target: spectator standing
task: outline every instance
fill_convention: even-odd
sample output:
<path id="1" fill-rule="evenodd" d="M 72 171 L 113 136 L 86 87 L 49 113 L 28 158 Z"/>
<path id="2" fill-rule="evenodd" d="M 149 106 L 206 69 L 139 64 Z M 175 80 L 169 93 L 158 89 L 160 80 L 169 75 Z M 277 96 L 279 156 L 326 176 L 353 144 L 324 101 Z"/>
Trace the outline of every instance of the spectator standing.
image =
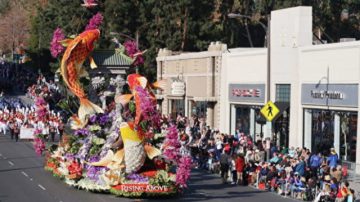
<path id="1" fill-rule="evenodd" d="M 230 184 L 234 184 L 233 185 L 237 183 L 237 175 L 236 162 L 236 158 L 237 158 L 235 154 L 233 154 L 231 158 L 231 167 L 230 165 L 231 169 L 232 179 L 232 183 Z"/>
<path id="2" fill-rule="evenodd" d="M 220 157 L 220 164 L 221 174 L 222 180 L 224 184 L 227 182 L 229 166 L 229 157 L 230 159 L 228 152 L 225 150 L 224 150 Z"/>
<path id="3" fill-rule="evenodd" d="M 312 172 L 316 175 L 318 170 L 319 169 L 321 165 L 323 160 L 321 156 L 321 155 L 320 151 L 317 155 L 315 154 L 311 156 L 310 161 L 310 168 Z"/>
<path id="4" fill-rule="evenodd" d="M 236 165 L 237 179 L 237 183 L 242 185 L 243 183 L 243 174 L 245 165 L 245 161 L 242 155 L 240 154 L 239 154 L 236 159 Z"/>
<path id="5" fill-rule="evenodd" d="M 336 168 L 338 161 L 338 156 L 334 148 L 331 148 L 330 153 L 327 159 L 327 162 L 331 169 L 334 168 Z"/>

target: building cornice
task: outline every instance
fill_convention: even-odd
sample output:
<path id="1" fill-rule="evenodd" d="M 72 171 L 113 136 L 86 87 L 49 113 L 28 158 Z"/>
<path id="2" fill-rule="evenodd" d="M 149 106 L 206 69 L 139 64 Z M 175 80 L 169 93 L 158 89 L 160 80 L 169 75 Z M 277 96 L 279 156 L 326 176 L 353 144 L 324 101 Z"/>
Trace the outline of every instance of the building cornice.
<path id="1" fill-rule="evenodd" d="M 156 61 L 169 61 L 180 60 L 195 59 L 213 57 L 221 57 L 223 52 L 221 51 L 203 51 L 205 52 L 187 53 L 183 53 L 179 55 L 165 56 L 160 56 L 156 58 Z"/>

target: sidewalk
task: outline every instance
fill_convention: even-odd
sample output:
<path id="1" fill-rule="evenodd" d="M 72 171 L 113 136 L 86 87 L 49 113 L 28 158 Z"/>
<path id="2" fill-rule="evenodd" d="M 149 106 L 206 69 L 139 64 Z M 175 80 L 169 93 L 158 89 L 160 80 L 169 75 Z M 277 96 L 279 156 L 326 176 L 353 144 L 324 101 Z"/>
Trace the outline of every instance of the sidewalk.
<path id="1" fill-rule="evenodd" d="M 350 185 L 350 189 L 351 188 L 355 190 L 355 195 L 357 199 L 357 201 L 360 201 L 359 196 L 360 198 L 360 175 L 355 174 L 355 172 L 350 172 L 349 170 L 349 175 L 347 179 Z"/>

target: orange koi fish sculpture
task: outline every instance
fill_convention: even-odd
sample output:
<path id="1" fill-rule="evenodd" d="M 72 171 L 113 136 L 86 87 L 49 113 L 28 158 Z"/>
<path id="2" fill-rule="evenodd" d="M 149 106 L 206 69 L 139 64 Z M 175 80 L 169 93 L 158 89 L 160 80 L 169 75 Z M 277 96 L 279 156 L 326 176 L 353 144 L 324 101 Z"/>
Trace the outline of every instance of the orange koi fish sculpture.
<path id="1" fill-rule="evenodd" d="M 60 42 L 65 46 L 67 46 L 63 57 L 61 63 L 60 71 L 64 81 L 67 86 L 71 92 L 79 98 L 80 102 L 80 106 L 78 112 L 78 117 L 75 116 L 71 119 L 73 120 L 72 127 L 74 129 L 80 128 L 84 126 L 84 122 L 86 122 L 87 115 L 98 113 L 103 113 L 103 110 L 101 108 L 90 101 L 87 96 L 79 81 L 79 78 L 88 75 L 82 65 L 89 56 L 91 68 L 96 68 L 96 65 L 93 60 L 89 55 L 94 48 L 94 42 L 98 40 L 100 35 L 100 31 L 96 29 L 94 30 L 88 30 L 82 33 L 73 40 L 69 39 Z"/>
<path id="2" fill-rule="evenodd" d="M 135 98 L 136 108 L 136 115 L 134 123 L 136 127 L 137 126 L 138 126 L 141 120 L 142 114 L 141 105 L 142 99 L 137 92 L 137 88 L 141 87 L 141 88 L 145 89 L 149 92 L 150 98 L 154 104 L 155 106 L 156 104 L 156 99 L 155 95 L 152 91 L 152 89 L 164 89 L 167 81 L 163 80 L 159 81 L 152 84 L 150 84 L 146 78 L 138 74 L 131 74 L 127 76 L 127 81 L 132 94 L 127 94 L 118 96 L 115 98 L 115 102 L 120 103 L 125 106 L 133 97 Z"/>

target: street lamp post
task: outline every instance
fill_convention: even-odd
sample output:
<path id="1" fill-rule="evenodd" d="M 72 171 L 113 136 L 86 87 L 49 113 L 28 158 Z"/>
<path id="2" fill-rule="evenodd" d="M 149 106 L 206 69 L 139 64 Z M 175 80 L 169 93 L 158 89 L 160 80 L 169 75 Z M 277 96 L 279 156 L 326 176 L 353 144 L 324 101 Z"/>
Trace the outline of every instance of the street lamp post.
<path id="1" fill-rule="evenodd" d="M 265 31 L 266 33 L 266 37 L 267 57 L 267 72 L 266 91 L 266 100 L 269 101 L 271 100 L 271 54 L 270 32 L 270 22 L 271 18 L 269 13 L 267 16 L 267 26 L 263 23 L 259 21 L 257 21 L 262 27 Z M 232 13 L 229 13 L 228 16 L 230 18 L 244 18 L 252 20 L 252 17 L 250 16 Z M 267 153 L 267 160 L 271 159 L 270 158 L 270 148 Z M 270 129 L 272 124 L 273 123 L 269 122 L 266 124 L 270 126 Z"/>

